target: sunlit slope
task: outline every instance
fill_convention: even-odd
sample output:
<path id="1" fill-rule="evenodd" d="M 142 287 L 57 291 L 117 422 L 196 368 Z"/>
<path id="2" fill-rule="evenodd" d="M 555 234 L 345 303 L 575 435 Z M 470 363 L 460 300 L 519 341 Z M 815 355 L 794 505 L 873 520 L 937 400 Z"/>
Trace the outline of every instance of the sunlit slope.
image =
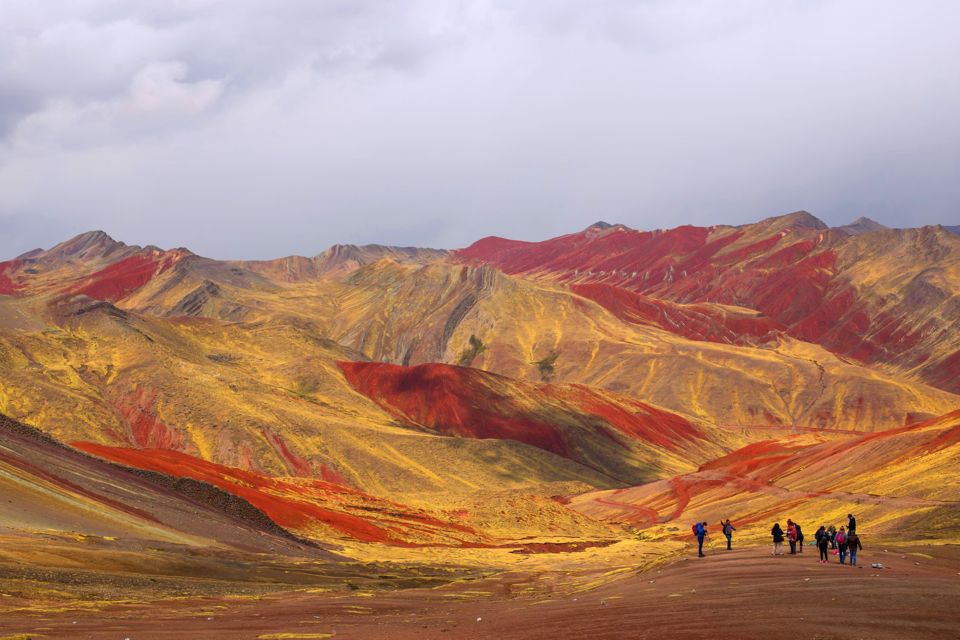
<path id="1" fill-rule="evenodd" d="M 455 255 L 469 264 L 490 264 L 512 274 L 566 283 L 604 304 L 615 296 L 594 285 L 604 285 L 642 296 L 616 303 L 634 308 L 632 321 L 658 326 L 687 337 L 734 343 L 742 342 L 742 335 L 779 328 L 802 340 L 818 343 L 835 353 L 867 363 L 881 363 L 952 392 L 960 389 L 960 334 L 955 326 L 960 313 L 960 238 L 941 227 L 895 230 L 881 228 L 854 234 L 845 228 L 831 229 L 805 211 L 737 227 L 681 227 L 644 233 L 620 226 L 601 225 L 539 243 L 519 242 L 496 238 L 483 239 Z M 716 303 L 752 309 L 765 315 L 762 321 L 734 317 L 701 304 Z"/>
<path id="2" fill-rule="evenodd" d="M 299 543 L 249 503 L 204 484 L 193 482 L 177 482 L 156 474 L 145 474 L 105 463 L 67 448 L 29 427 L 0 415 L 0 490 L 4 503 L 0 513 L 0 526 L 4 531 L 30 535 L 57 534 L 169 544 L 275 553 L 324 555 Z"/>
<path id="3" fill-rule="evenodd" d="M 712 523 L 729 516 L 748 533 L 762 540 L 774 521 L 784 522 L 788 516 L 802 523 L 809 535 L 822 523 L 845 524 L 847 512 L 856 513 L 860 527 L 867 535 L 888 538 L 957 540 L 960 523 L 960 478 L 955 471 L 960 460 L 960 412 L 953 413 L 902 429 L 830 440 L 811 434 L 755 443 L 704 465 L 697 472 L 625 490 L 591 492 L 573 499 L 572 507 L 590 516 L 651 529 L 651 535 L 687 534 L 690 521 L 705 520 Z"/>
<path id="4" fill-rule="evenodd" d="M 381 496 L 413 495 L 423 499 L 449 499 L 483 490 L 517 488 L 552 482 L 573 482 L 588 486 L 611 486 L 611 477 L 560 456 L 511 440 L 468 440 L 425 433 L 409 428 L 349 385 L 336 363 L 359 355 L 303 328 L 286 325 L 229 325 L 202 319 L 167 319 L 144 316 L 87 300 L 88 307 L 58 307 L 39 319 L 25 299 L 21 329 L 0 334 L 0 353 L 5 365 L 0 397 L 0 410 L 24 420 L 65 441 L 88 441 L 117 446 L 172 449 L 230 466 L 271 475 L 325 478 Z"/>
<path id="5" fill-rule="evenodd" d="M 919 417 L 941 414 L 960 406 L 958 396 L 848 362 L 817 346 L 777 335 L 761 348 L 695 341 L 655 328 L 624 321 L 600 305 L 552 284 L 510 277 L 484 266 L 478 268 L 440 263 L 416 267 L 383 260 L 347 275 L 286 289 L 270 296 L 240 292 L 252 307 L 271 308 L 277 316 L 309 324 L 318 332 L 375 360 L 409 365 L 438 361 L 456 364 L 474 335 L 487 347 L 471 361 L 472 365 L 515 378 L 540 381 L 542 372 L 533 364 L 557 352 L 553 379 L 558 382 L 585 384 L 612 391 L 718 424 L 789 424 L 874 430 L 898 426 Z"/>
<path id="6" fill-rule="evenodd" d="M 464 266 L 438 261 L 443 252 L 357 247 L 337 249 L 304 263 L 289 258 L 275 263 L 223 263 L 185 254 L 115 302 L 117 307 L 154 317 L 200 318 L 301 332 L 343 345 L 373 360 L 404 364 L 459 361 L 474 334 L 487 346 L 470 363 L 515 378 L 539 380 L 542 373 L 532 364 L 559 352 L 553 366 L 556 381 L 582 383 L 629 395 L 697 418 L 721 424 L 792 424 L 863 429 L 887 428 L 956 408 L 958 397 L 904 379 L 890 364 L 885 374 L 782 335 L 780 323 L 749 309 L 712 303 L 683 304 L 638 293 L 615 281 L 576 284 L 598 276 L 578 276 L 573 287 L 507 276 L 493 268 Z M 820 229 L 816 221 L 798 214 L 739 228 L 719 227 L 706 234 L 686 228 L 646 236 L 641 247 L 658 253 L 639 252 L 633 232 L 622 228 L 596 229 L 540 244 L 553 246 L 550 260 L 563 260 L 570 241 L 578 247 L 577 259 L 601 259 L 597 247 L 625 251 L 639 260 L 673 260 L 659 243 L 675 252 L 695 251 L 704 269 L 722 258 L 731 270 L 736 259 L 750 267 L 780 243 L 817 233 L 818 243 L 867 241 L 873 234 L 858 236 Z M 19 291 L 20 299 L 43 298 L 75 310 L 84 304 L 77 295 L 28 292 Z M 949 343 L 957 332 L 944 314 L 928 320 L 939 328 L 928 335 Z M 793 306 L 806 304 L 779 274 L 775 280 Z M 44 265 L 65 262 L 63 249 L 32 257 Z M 524 248 L 517 256 L 527 261 L 544 259 L 540 246 Z M 115 257 L 142 250 L 114 243 L 106 252 Z M 652 293 L 667 297 L 678 282 L 662 280 Z M 773 272 L 761 269 L 750 281 L 767 282 Z M 88 254 L 65 261 L 76 267 Z M 209 356 L 228 358 L 211 347 Z M 716 283 L 711 295 L 727 290 Z M 528 263 L 504 267 L 533 269 Z M 307 383 L 288 380 L 286 388 Z M 703 241 L 711 250 L 694 250 Z M 97 235 L 94 248 L 107 241 Z"/>

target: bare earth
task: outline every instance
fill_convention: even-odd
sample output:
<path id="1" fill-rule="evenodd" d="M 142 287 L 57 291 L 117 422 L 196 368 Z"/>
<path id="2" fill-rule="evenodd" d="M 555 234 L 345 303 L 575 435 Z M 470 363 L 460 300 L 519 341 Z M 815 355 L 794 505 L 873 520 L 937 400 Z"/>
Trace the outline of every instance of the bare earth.
<path id="1" fill-rule="evenodd" d="M 299 591 L 244 598 L 218 596 L 162 600 L 148 604 L 111 605 L 95 610 L 5 611 L 0 617 L 0 633 L 15 637 L 140 640 L 158 639 L 355 638 L 373 639 L 486 638 L 772 638 L 915 639 L 960 637 L 960 552 L 957 546 L 927 546 L 902 549 L 868 549 L 861 555 L 859 568 L 840 567 L 833 555 L 829 566 L 818 565 L 816 552 L 809 547 L 802 555 L 773 559 L 761 548 L 714 552 L 705 559 L 690 558 L 656 569 L 611 581 L 593 590 L 552 589 L 541 577 L 512 572 L 478 580 L 457 582 L 441 588 L 390 591 L 314 593 Z M 883 562 L 883 570 L 870 567 L 873 562 Z"/>

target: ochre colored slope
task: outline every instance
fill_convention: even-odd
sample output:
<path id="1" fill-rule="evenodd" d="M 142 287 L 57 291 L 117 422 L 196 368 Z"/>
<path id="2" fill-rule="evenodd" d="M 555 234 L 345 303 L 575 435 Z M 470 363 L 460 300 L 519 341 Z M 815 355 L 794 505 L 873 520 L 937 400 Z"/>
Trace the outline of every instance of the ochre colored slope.
<path id="1" fill-rule="evenodd" d="M 954 470 L 960 461 L 960 411 L 942 417 L 900 429 L 871 434 L 832 438 L 808 435 L 755 443 L 703 465 L 697 472 L 625 490 L 596 492 L 574 498 L 572 506 L 589 516 L 629 522 L 665 535 L 678 530 L 666 523 L 704 520 L 712 523 L 727 517 L 761 540 L 773 522 L 791 517 L 801 522 L 811 533 L 821 522 L 843 524 L 847 512 L 855 511 L 861 524 L 872 536 L 957 539 L 957 526 L 960 522 L 960 480 Z M 680 526 L 680 536 L 689 528 Z"/>
<path id="2" fill-rule="evenodd" d="M 438 544 L 460 546 L 473 543 L 480 539 L 480 535 L 471 528 L 455 522 L 443 521 L 422 511 L 415 511 L 397 503 L 388 502 L 338 484 L 319 480 L 278 479 L 209 462 L 179 452 L 159 449 L 137 449 L 110 447 L 88 442 L 76 442 L 73 446 L 96 456 L 131 467 L 163 473 L 170 476 L 190 478 L 211 484 L 242 498 L 258 508 L 278 524 L 299 534 L 322 540 L 344 537 L 363 542 L 373 542 L 404 546 Z"/>

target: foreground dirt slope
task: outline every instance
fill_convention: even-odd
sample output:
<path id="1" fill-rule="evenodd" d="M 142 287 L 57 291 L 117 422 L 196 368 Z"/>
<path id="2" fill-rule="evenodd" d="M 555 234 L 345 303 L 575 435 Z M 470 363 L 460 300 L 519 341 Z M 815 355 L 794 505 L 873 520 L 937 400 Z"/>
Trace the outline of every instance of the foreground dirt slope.
<path id="1" fill-rule="evenodd" d="M 765 640 L 785 634 L 798 638 L 941 639 L 956 638 L 956 602 L 960 596 L 960 551 L 955 547 L 873 547 L 868 544 L 861 556 L 862 568 L 817 565 L 814 556 L 770 559 L 763 549 L 739 549 L 732 552 L 711 552 L 707 559 L 683 561 L 623 577 L 588 592 L 553 586 L 529 574 L 515 573 L 433 590 L 412 590 L 363 596 L 292 593 L 246 600 L 210 598 L 108 608 L 94 612 L 17 612 L 0 617 L 0 631 L 59 638 L 167 640 L 188 637 L 235 639 L 329 638 L 362 639 L 493 638 L 548 639 L 561 638 L 707 640 L 720 636 L 756 640 Z M 871 569 L 873 562 L 882 562 L 884 569 Z"/>
<path id="2" fill-rule="evenodd" d="M 59 532 L 95 538 L 170 544 L 284 554 L 308 555 L 330 559 L 335 556 L 303 544 L 246 501 L 202 482 L 176 481 L 168 477 L 109 464 L 65 447 L 31 428 L 0 415 L 0 485 L 4 502 L 0 515 L 0 528 L 26 533 Z"/>

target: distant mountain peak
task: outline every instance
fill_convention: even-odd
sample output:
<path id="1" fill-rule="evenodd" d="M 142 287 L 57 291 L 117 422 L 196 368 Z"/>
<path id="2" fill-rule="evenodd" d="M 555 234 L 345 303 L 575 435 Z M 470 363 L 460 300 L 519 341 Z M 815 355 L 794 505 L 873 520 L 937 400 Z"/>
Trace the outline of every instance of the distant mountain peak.
<path id="1" fill-rule="evenodd" d="M 93 230 L 78 235 L 57 245 L 45 252 L 47 256 L 63 258 L 72 257 L 85 257 L 91 254 L 104 256 L 119 248 L 126 247 L 124 243 L 116 241 L 108 234 L 101 230 Z"/>
<path id="2" fill-rule="evenodd" d="M 595 234 L 602 235 L 614 231 L 618 231 L 630 230 L 630 228 L 620 223 L 612 224 L 605 221 L 598 221 L 587 227 L 584 232 L 588 234 Z"/>
<path id="3" fill-rule="evenodd" d="M 864 216 L 860 216 L 851 223 L 837 228 L 837 229 L 848 233 L 851 235 L 860 235 L 876 231 L 888 229 L 888 227 L 869 218 Z"/>
<path id="4" fill-rule="evenodd" d="M 825 230 L 829 228 L 825 223 L 815 216 L 804 210 L 800 210 L 778 216 L 774 216 L 760 221 L 757 225 L 764 225 L 768 227 L 773 231 L 780 231 L 788 229 L 800 229 Z"/>
<path id="5" fill-rule="evenodd" d="M 609 223 L 601 220 L 594 223 L 587 228 L 590 229 L 599 229 L 603 230 L 611 228 L 615 225 Z"/>

